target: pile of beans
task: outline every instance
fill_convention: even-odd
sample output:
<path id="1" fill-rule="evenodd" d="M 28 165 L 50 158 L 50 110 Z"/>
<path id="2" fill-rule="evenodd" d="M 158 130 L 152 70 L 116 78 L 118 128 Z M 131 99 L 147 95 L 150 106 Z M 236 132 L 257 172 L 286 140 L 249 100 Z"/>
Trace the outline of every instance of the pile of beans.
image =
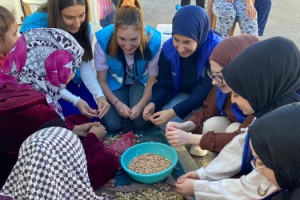
<path id="1" fill-rule="evenodd" d="M 172 189 L 171 186 L 164 183 L 158 183 L 160 184 L 155 184 L 150 187 L 146 188 L 141 188 L 138 190 L 134 192 L 116 192 L 116 197 L 113 199 L 118 200 L 183 200 L 183 197 L 176 192 L 176 189 Z"/>
<path id="2" fill-rule="evenodd" d="M 160 155 L 148 153 L 144 154 L 142 154 L 134 158 L 129 164 L 129 169 L 135 172 L 143 174 L 148 174 L 157 173 L 162 171 L 166 169 L 171 165 L 171 161 Z"/>

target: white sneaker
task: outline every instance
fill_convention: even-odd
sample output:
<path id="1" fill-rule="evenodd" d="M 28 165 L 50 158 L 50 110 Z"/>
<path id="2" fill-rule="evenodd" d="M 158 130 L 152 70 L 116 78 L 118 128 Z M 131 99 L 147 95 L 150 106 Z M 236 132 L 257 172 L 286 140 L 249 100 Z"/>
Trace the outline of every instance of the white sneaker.
<path id="1" fill-rule="evenodd" d="M 191 145 L 191 147 L 189 151 L 190 154 L 196 156 L 201 156 L 201 157 L 205 156 L 208 152 L 207 150 L 202 150 L 199 145 Z"/>

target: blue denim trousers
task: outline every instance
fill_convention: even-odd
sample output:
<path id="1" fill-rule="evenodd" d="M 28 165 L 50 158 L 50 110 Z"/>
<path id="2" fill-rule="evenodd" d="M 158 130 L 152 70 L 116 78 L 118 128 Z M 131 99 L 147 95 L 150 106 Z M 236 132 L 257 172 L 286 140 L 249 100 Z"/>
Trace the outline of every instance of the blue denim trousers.
<path id="1" fill-rule="evenodd" d="M 190 96 L 187 94 L 182 92 L 180 93 L 179 93 L 168 102 L 163 108 L 163 110 L 167 110 L 173 107 L 183 101 L 187 99 Z M 187 119 L 192 115 L 192 111 L 188 116 L 183 119 L 181 119 L 181 118 L 177 116 L 170 120 L 172 122 L 176 122 L 181 123 L 185 121 Z M 160 129 L 165 130 L 166 124 L 160 126 L 159 125 Z"/>
<path id="2" fill-rule="evenodd" d="M 107 114 L 103 117 L 102 122 L 106 128 L 108 132 L 112 133 L 116 133 L 120 131 L 126 132 L 132 130 L 141 130 L 149 128 L 153 125 L 152 123 L 143 119 L 142 115 L 136 119 L 134 120 L 129 119 L 131 118 L 124 118 L 121 116 L 119 114 L 113 105 L 112 105 L 110 109 Z M 143 95 L 144 91 L 144 85 L 142 84 L 138 81 L 137 81 L 131 85 L 127 85 L 123 84 L 123 86 L 119 89 L 113 92 L 116 97 L 130 108 L 134 106 L 139 102 Z"/>

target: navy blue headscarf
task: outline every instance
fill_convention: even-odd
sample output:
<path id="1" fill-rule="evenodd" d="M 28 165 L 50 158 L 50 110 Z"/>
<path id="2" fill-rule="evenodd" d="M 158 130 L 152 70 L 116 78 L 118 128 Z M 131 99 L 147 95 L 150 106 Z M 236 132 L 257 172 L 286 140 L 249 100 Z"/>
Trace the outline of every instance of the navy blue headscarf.
<path id="1" fill-rule="evenodd" d="M 210 30 L 210 22 L 205 10 L 202 8 L 198 6 L 192 5 L 187 5 L 179 9 L 173 18 L 172 23 L 173 24 L 172 29 L 172 35 L 177 34 L 183 35 L 190 38 L 194 39 L 198 43 L 197 47 L 197 51 L 204 44 L 207 38 L 208 34 Z"/>

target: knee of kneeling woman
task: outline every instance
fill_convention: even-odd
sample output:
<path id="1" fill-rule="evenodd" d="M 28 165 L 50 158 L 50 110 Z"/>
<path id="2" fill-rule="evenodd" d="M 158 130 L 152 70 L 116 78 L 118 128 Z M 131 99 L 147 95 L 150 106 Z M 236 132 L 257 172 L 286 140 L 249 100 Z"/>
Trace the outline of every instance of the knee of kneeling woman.
<path id="1" fill-rule="evenodd" d="M 206 120 L 203 124 L 203 129 L 202 133 L 204 134 L 210 131 L 219 132 L 224 132 L 226 128 L 230 125 L 230 122 L 228 118 L 227 117 L 219 116 L 215 116 Z"/>
<path id="2" fill-rule="evenodd" d="M 241 124 L 242 123 L 237 122 L 233 122 L 235 123 L 232 123 L 226 128 L 225 132 L 227 133 L 231 133 L 238 130 Z"/>

